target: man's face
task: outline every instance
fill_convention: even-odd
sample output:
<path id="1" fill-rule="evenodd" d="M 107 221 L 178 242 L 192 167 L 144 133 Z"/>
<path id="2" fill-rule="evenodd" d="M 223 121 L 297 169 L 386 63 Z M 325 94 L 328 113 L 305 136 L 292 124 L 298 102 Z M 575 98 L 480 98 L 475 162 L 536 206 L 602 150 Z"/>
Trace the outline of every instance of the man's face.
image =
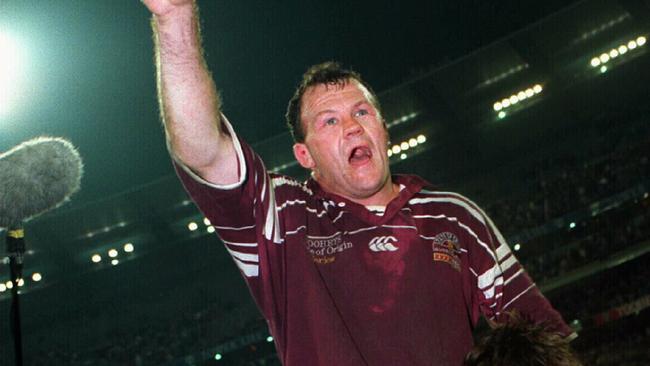
<path id="1" fill-rule="evenodd" d="M 371 101 L 371 95 L 365 87 L 355 80 L 350 80 L 343 85 L 335 84 L 321 84 L 308 88 L 302 97 L 300 118 L 305 134 L 305 142 L 294 144 L 294 154 L 299 163 L 304 167 L 312 170 L 314 177 L 325 190 L 356 201 L 367 201 L 390 185 L 390 177 L 388 159 L 386 149 L 388 137 L 382 117 Z"/>

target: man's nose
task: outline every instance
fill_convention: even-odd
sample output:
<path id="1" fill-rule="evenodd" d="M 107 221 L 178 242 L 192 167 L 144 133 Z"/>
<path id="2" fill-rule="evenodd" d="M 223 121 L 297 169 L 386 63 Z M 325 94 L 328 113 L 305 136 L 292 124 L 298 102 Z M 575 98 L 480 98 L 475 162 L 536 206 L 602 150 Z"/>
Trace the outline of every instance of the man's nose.
<path id="1" fill-rule="evenodd" d="M 355 118 L 351 117 L 348 117 L 344 119 L 344 133 L 346 137 L 351 137 L 359 135 L 363 132 L 363 128 L 359 122 Z"/>

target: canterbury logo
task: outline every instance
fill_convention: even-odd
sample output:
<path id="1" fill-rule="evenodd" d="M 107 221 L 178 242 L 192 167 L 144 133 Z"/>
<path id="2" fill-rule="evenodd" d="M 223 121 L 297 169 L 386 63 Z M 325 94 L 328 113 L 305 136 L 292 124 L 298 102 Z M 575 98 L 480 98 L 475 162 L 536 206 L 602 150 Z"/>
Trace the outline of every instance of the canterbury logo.
<path id="1" fill-rule="evenodd" d="M 379 237 L 374 237 L 369 243 L 369 249 L 375 252 L 386 251 L 397 251 L 399 248 L 393 245 L 392 243 L 397 242 L 396 238 L 392 236 L 383 236 Z"/>

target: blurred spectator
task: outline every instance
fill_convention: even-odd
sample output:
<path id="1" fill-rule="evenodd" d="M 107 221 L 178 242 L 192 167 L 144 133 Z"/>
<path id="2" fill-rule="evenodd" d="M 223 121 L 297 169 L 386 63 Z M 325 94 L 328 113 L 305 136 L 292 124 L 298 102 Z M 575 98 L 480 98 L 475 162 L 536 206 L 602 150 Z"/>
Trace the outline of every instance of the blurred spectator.
<path id="1" fill-rule="evenodd" d="M 497 325 L 485 336 L 477 344 L 467 355 L 465 361 L 465 366 L 581 366 L 580 362 L 570 349 L 569 342 L 558 334 L 551 331 L 542 324 L 533 324 L 517 314 L 510 314 L 508 322 Z"/>

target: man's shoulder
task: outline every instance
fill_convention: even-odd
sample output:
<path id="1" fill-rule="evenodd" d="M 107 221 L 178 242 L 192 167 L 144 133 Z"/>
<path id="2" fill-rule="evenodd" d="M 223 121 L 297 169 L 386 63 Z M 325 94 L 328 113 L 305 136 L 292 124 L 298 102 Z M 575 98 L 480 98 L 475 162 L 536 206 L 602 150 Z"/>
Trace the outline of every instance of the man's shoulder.
<path id="1" fill-rule="evenodd" d="M 269 176 L 270 176 L 271 184 L 276 193 L 284 195 L 286 194 L 290 195 L 307 196 L 313 196 L 314 194 L 313 190 L 308 186 L 307 182 L 300 181 L 292 177 L 280 174 L 274 173 L 270 173 Z"/>
<path id="2" fill-rule="evenodd" d="M 419 190 L 410 201 L 411 204 L 419 204 L 426 208 L 435 208 L 439 210 L 452 211 L 457 213 L 462 212 L 468 214 L 484 224 L 486 214 L 477 203 L 460 193 L 437 188 L 430 186 L 426 186 Z"/>

